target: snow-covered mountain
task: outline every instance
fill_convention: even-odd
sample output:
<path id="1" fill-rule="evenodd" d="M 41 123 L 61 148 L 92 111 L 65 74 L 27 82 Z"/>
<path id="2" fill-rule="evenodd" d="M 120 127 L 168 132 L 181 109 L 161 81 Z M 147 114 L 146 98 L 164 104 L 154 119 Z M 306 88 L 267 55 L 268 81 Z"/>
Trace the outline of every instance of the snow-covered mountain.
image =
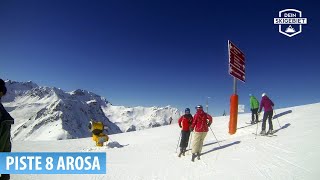
<path id="1" fill-rule="evenodd" d="M 2 103 L 13 117 L 15 119 L 15 123 L 12 128 L 12 133 L 13 139 L 22 140 L 56 140 L 78 138 L 88 137 L 92 135 L 87 128 L 89 120 L 92 119 L 101 121 L 108 126 L 108 133 L 112 134 L 143 129 L 165 125 L 167 125 L 171 116 L 176 121 L 180 114 L 179 110 L 170 106 L 164 107 L 138 107 L 128 108 L 121 106 L 114 106 L 103 97 L 87 91 L 79 89 L 71 92 L 66 92 L 60 89 L 53 87 L 42 87 L 32 82 L 18 82 L 7 80 L 6 85 L 8 90 L 7 95 L 2 98 Z"/>
<path id="2" fill-rule="evenodd" d="M 229 118 L 225 116 L 219 117 L 213 117 L 213 123 L 211 127 L 215 135 L 210 130 L 205 139 L 201 159 L 191 163 L 190 151 L 179 159 L 176 152 L 180 134 L 180 129 L 177 124 L 139 131 L 110 135 L 108 146 L 96 147 L 91 138 L 69 140 L 40 142 L 32 141 L 27 142 L 13 141 L 13 152 L 107 152 L 107 173 L 99 175 L 86 174 L 82 175 L 68 174 L 49 175 L 45 174 L 39 175 L 12 175 L 13 180 L 100 180 L 104 179 L 113 180 L 149 180 L 153 179 L 162 180 L 210 180 L 214 179 L 225 180 L 239 179 L 244 180 L 286 180 L 290 179 L 307 180 L 317 180 L 320 176 L 319 166 L 320 156 L 320 130 L 320 110 L 320 103 L 274 110 L 276 114 L 273 120 L 273 125 L 275 132 L 274 137 L 255 136 L 256 131 L 261 131 L 261 123 L 253 125 L 245 123 L 250 122 L 251 114 L 242 114 L 238 116 L 238 128 L 236 134 L 228 135 L 228 126 Z M 191 142 L 195 136 L 191 133 Z"/>

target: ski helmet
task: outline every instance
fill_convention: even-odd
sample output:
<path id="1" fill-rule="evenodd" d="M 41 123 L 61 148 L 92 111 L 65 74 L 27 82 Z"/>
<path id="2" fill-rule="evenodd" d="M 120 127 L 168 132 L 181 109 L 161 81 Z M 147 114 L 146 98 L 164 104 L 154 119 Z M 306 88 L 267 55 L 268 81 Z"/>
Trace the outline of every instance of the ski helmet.
<path id="1" fill-rule="evenodd" d="M 203 109 L 203 106 L 202 105 L 198 105 L 197 107 L 196 105 L 196 109 Z"/>
<path id="2" fill-rule="evenodd" d="M 263 97 L 267 95 L 266 93 L 263 93 L 262 96 Z"/>
<path id="3" fill-rule="evenodd" d="M 185 111 L 186 114 L 187 112 L 190 113 L 190 109 L 188 108 L 186 108 Z"/>

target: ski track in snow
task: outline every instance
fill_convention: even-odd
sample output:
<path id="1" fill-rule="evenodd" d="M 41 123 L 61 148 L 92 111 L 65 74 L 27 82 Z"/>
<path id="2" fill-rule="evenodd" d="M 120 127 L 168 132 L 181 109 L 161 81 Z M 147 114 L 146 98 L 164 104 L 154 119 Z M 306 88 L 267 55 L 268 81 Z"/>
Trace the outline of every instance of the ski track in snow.
<path id="1" fill-rule="evenodd" d="M 301 169 L 309 173 L 311 173 L 311 171 L 300 166 L 295 163 L 292 162 L 286 159 L 280 157 L 276 155 L 275 157 L 276 157 L 281 160 L 293 166 Z"/>
<path id="2" fill-rule="evenodd" d="M 297 171 L 297 169 L 289 170 L 292 169 L 287 167 L 289 167 L 288 165 L 302 169 L 306 171 L 309 171 L 305 169 L 283 158 L 279 158 L 279 156 L 278 155 L 274 155 L 269 153 L 271 148 L 270 147 L 275 147 L 273 146 L 269 146 L 269 143 L 270 142 L 263 142 L 265 143 L 261 143 L 262 149 L 259 150 L 260 152 L 263 151 L 263 155 L 261 155 L 262 161 L 265 163 L 260 166 L 263 168 L 258 168 L 261 173 L 266 177 L 269 177 L 266 179 L 278 179 L 272 177 L 272 171 L 279 171 L 284 174 L 284 176 L 288 177 L 288 179 L 294 179 L 295 177 L 293 176 L 295 171 Z M 291 153 L 291 151 L 281 151 L 285 153 L 289 152 L 290 155 Z M 282 148 L 275 148 L 278 149 L 282 150 Z"/>
<path id="3" fill-rule="evenodd" d="M 250 163 L 252 167 L 254 167 L 258 172 L 261 176 L 261 177 L 265 177 L 267 180 L 268 178 L 260 169 L 256 164 L 251 161 Z"/>
<path id="4" fill-rule="evenodd" d="M 286 153 L 292 154 L 296 153 L 295 152 L 288 150 L 284 148 L 281 148 L 275 145 L 272 145 L 272 144 L 267 142 L 266 145 L 267 146 L 272 147 L 270 148 L 274 148 Z M 278 143 L 273 143 L 273 144 L 277 144 Z"/>

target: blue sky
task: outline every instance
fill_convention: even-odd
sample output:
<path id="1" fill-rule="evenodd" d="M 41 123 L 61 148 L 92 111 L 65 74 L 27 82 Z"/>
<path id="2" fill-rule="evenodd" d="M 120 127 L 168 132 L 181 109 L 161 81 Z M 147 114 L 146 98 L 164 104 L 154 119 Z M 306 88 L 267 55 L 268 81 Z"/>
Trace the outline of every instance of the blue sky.
<path id="1" fill-rule="evenodd" d="M 128 0 L 91 1 L 77 0 L 42 0 L 19 1 L 1 0 L 0 5 L 0 78 L 21 81 L 31 80 L 42 86 L 54 86 L 69 91 L 80 88 L 94 92 L 105 97 L 115 105 L 134 106 L 162 106 L 171 105 L 182 110 L 187 107 L 193 108 L 198 104 L 205 104 L 207 97 L 212 97 L 209 101 L 209 112 L 214 115 L 221 115 L 224 110 L 229 111 L 229 99 L 233 91 L 233 79 L 228 73 L 228 61 L 227 40 L 232 40 L 246 55 L 246 83 L 238 82 L 239 104 L 245 104 L 248 113 L 249 93 L 255 94 L 260 100 L 261 93 L 266 92 L 278 107 L 284 107 L 319 102 L 320 98 L 319 92 L 320 88 L 318 68 L 320 64 L 317 54 L 319 50 L 319 15 L 313 3 L 305 1 L 231 1 L 186 1 L 146 0 L 142 1 Z M 303 26 L 303 33 L 290 38 L 279 33 L 278 26 L 273 24 L 273 18 L 277 17 L 280 10 L 291 8 L 301 10 L 304 17 L 308 18 L 308 24 Z"/>

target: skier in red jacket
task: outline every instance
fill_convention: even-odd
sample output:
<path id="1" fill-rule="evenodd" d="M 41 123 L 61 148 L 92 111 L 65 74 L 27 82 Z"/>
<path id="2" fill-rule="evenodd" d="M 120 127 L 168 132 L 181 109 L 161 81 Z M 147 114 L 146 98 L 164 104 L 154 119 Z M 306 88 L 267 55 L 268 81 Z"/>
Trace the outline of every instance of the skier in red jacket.
<path id="1" fill-rule="evenodd" d="M 193 162 L 196 156 L 200 161 L 200 154 L 202 150 L 204 140 L 206 136 L 208 131 L 208 127 L 212 124 L 212 116 L 211 116 L 203 111 L 203 107 L 200 105 L 199 105 L 196 107 L 197 111 L 195 115 L 194 114 L 194 119 L 192 124 L 191 126 L 191 130 L 195 130 L 192 147 L 192 160 Z"/>
<path id="2" fill-rule="evenodd" d="M 178 123 L 181 129 L 181 135 L 180 148 L 180 152 L 178 156 L 181 157 L 181 155 L 185 156 L 186 148 L 187 148 L 190 134 L 190 127 L 192 123 L 193 119 L 192 115 L 190 113 L 190 109 L 188 108 L 185 109 L 185 114 L 179 118 Z"/>

